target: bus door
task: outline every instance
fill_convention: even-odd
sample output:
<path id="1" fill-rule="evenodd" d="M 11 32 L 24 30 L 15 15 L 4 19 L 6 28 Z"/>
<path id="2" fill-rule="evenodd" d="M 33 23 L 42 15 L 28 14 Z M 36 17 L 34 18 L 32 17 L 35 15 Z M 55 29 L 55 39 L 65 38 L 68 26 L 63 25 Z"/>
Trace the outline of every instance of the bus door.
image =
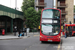
<path id="1" fill-rule="evenodd" d="M 72 26 L 73 30 L 72 31 L 72 35 L 74 35 L 75 33 L 75 26 Z"/>
<path id="2" fill-rule="evenodd" d="M 72 36 L 72 26 L 66 26 L 68 27 L 67 30 L 67 36 Z"/>

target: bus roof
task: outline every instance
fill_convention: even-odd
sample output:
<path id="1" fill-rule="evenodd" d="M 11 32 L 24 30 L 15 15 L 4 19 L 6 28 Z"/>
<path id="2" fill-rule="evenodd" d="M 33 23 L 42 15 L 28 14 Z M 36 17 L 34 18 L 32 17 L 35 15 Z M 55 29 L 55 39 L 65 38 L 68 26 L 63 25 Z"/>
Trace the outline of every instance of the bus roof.
<path id="1" fill-rule="evenodd" d="M 61 11 L 59 10 L 61 9 L 51 8 L 44 8 L 46 9 L 42 9 L 42 11 L 48 9 L 53 9 Z"/>
<path id="2" fill-rule="evenodd" d="M 75 24 L 65 24 L 65 26 L 75 26 Z"/>

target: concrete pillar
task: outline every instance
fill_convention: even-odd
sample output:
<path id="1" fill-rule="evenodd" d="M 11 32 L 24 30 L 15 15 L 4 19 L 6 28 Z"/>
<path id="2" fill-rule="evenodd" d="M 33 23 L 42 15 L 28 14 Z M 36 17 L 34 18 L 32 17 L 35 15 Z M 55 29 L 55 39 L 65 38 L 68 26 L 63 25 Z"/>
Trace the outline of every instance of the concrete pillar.
<path id="1" fill-rule="evenodd" d="M 23 27 L 23 21 L 20 22 L 22 22 L 21 27 L 22 29 Z"/>
<path id="2" fill-rule="evenodd" d="M 56 6 L 55 6 L 57 9 L 57 0 L 56 1 Z"/>
<path id="3" fill-rule="evenodd" d="M 67 6 L 65 10 L 67 11 L 66 20 L 68 21 L 65 23 L 69 23 L 71 21 L 73 24 L 74 22 L 74 0 L 66 0 L 66 4 Z"/>
<path id="4" fill-rule="evenodd" d="M 11 33 L 13 33 L 13 19 L 11 19 Z"/>
<path id="5" fill-rule="evenodd" d="M 5 33 L 7 33 L 7 20 L 5 20 Z"/>

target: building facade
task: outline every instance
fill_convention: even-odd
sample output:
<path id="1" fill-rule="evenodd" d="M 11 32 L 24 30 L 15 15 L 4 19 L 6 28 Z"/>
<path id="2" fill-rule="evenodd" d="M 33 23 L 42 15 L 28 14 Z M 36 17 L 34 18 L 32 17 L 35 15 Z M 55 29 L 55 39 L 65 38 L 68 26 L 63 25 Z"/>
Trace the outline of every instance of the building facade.
<path id="1" fill-rule="evenodd" d="M 53 8 L 54 4 L 54 0 L 35 0 L 34 5 L 35 3 L 35 10 L 38 11 L 40 9 L 49 8 Z"/>
<path id="2" fill-rule="evenodd" d="M 74 0 L 56 0 L 56 8 L 61 10 L 62 17 L 61 18 L 62 21 L 60 22 L 65 23 L 69 23 L 71 20 L 71 23 L 74 23 Z"/>
<path id="3" fill-rule="evenodd" d="M 23 12 L 10 8 L 3 5 L 0 5 L 0 34 L 2 34 L 2 29 L 5 29 L 5 34 L 9 32 L 11 32 L 12 33 L 14 29 L 13 30 L 14 26 L 17 26 L 17 30 L 21 29 L 22 27 L 23 29 L 23 21 L 24 19 Z"/>
<path id="4" fill-rule="evenodd" d="M 34 4 L 35 2 L 35 10 L 38 11 L 39 9 L 50 8 L 56 8 L 61 10 L 61 23 L 69 23 L 71 20 L 71 23 L 74 23 L 74 0 L 35 0 Z"/>

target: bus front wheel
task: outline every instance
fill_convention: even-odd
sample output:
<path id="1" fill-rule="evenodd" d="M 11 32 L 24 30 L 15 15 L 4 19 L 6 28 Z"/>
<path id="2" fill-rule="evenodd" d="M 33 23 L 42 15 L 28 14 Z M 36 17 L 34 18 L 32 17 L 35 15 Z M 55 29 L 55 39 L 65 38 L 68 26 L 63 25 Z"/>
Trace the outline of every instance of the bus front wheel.
<path id="1" fill-rule="evenodd" d="M 44 43 L 44 41 L 41 41 L 41 43 Z"/>

